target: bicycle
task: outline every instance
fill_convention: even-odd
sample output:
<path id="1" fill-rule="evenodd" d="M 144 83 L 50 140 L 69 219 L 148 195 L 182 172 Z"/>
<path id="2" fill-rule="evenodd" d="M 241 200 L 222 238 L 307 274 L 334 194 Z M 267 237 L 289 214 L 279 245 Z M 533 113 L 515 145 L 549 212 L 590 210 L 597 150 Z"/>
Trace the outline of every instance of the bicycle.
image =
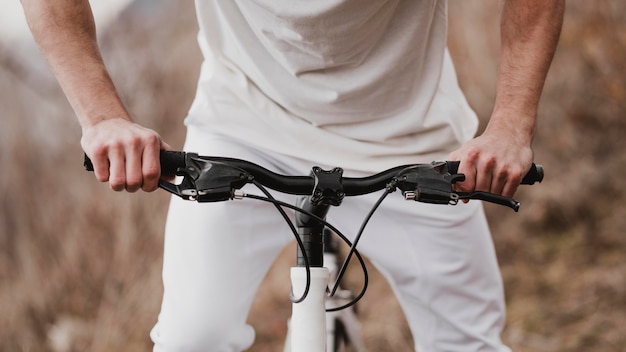
<path id="1" fill-rule="evenodd" d="M 256 164 L 243 160 L 231 158 L 202 156 L 194 153 L 161 151 L 162 174 L 182 176 L 182 181 L 176 184 L 163 180 L 159 181 L 159 187 L 185 200 L 201 202 L 214 202 L 248 198 L 272 203 L 291 228 L 297 243 L 296 266 L 291 268 L 292 293 L 292 316 L 290 321 L 286 351 L 310 352 L 329 351 L 339 351 L 348 344 L 360 351 L 364 350 L 354 321 L 353 310 L 344 321 L 334 316 L 330 317 L 331 328 L 337 320 L 344 328 L 327 332 L 327 312 L 337 312 L 351 308 L 364 296 L 368 283 L 367 269 L 363 258 L 356 248 L 366 225 L 379 206 L 388 195 L 400 189 L 404 199 L 433 204 L 454 205 L 463 200 L 476 199 L 506 206 L 518 211 L 519 203 L 513 199 L 485 192 L 457 192 L 453 190 L 454 183 L 464 180 L 464 175 L 457 173 L 459 162 L 438 162 L 398 166 L 367 177 L 359 178 L 344 177 L 341 167 L 329 170 L 313 167 L 309 176 L 290 176 L 277 174 Z M 341 232 L 325 220 L 331 206 L 339 206 L 345 197 L 367 194 L 381 190 L 385 190 L 367 215 L 353 241 L 349 241 Z M 330 271 L 324 262 L 324 247 L 328 251 L 332 245 L 324 240 L 328 230 L 332 230 L 350 249 L 342 264 L 333 276 L 334 284 L 329 287 Z M 352 257 L 358 260 L 363 272 L 363 285 L 360 292 L 353 297 L 340 289 L 339 284 Z M 543 181 L 543 166 L 533 164 L 521 184 L 532 184 Z M 302 196 L 297 205 L 288 204 L 275 199 L 266 188 L 280 192 Z M 265 196 L 244 193 L 241 189 L 247 184 L 255 184 Z M 296 211 L 295 225 L 288 216 L 284 208 Z M 86 155 L 84 164 L 87 170 L 94 171 L 91 162 Z M 329 302 L 340 303 L 335 306 L 327 306 L 327 296 L 332 298 Z M 331 259 L 337 254 L 331 253 Z"/>

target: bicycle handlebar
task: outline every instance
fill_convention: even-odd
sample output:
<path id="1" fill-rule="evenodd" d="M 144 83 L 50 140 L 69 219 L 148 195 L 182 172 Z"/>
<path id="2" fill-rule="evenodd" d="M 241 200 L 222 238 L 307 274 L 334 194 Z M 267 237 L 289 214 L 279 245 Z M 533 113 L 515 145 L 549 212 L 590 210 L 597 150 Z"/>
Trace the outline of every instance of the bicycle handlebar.
<path id="1" fill-rule="evenodd" d="M 354 196 L 366 194 L 385 189 L 390 192 L 400 189 L 406 199 L 435 204 L 456 204 L 459 199 L 478 199 L 507 206 L 517 211 L 520 205 L 515 200 L 485 192 L 455 192 L 452 188 L 453 183 L 464 180 L 464 175 L 457 173 L 459 162 L 453 161 L 397 166 L 370 176 L 355 178 L 342 176 L 343 169 L 323 170 L 315 166 L 310 176 L 290 176 L 278 174 L 256 164 L 240 159 L 204 156 L 192 153 L 172 151 L 160 151 L 162 174 L 184 176 L 182 183 L 177 185 L 161 180 L 159 187 L 184 199 L 206 202 L 221 201 L 236 198 L 235 190 L 239 189 L 248 183 L 257 182 L 264 186 L 283 193 L 298 195 L 312 195 L 314 201 L 325 202 L 337 206 L 345 196 Z M 522 184 L 532 184 L 543 181 L 543 166 L 534 164 L 522 180 Z M 91 160 L 85 155 L 84 166 L 89 171 L 93 171 Z"/>

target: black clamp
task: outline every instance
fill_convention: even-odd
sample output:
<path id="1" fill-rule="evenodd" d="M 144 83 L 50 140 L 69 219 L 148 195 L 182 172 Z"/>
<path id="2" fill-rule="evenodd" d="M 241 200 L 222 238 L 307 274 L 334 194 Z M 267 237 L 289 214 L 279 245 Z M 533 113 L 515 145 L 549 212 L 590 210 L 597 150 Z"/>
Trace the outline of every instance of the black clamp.
<path id="1" fill-rule="evenodd" d="M 408 167 L 400 172 L 396 177 L 396 185 L 403 193 L 404 197 L 408 200 L 413 200 L 426 203 L 439 204 L 457 204 L 459 199 L 458 195 L 453 191 L 452 186 L 455 182 L 464 180 L 464 175 L 449 173 L 445 162 L 438 162 L 427 165 L 422 164 Z"/>
<path id="2" fill-rule="evenodd" d="M 324 170 L 317 166 L 312 168 L 311 176 L 314 177 L 315 184 L 311 198 L 311 202 L 316 205 L 325 204 L 336 206 L 340 205 L 345 195 L 343 188 L 342 179 L 343 169 L 339 168 L 335 168 L 331 170 Z"/>
<path id="3" fill-rule="evenodd" d="M 513 199 L 494 194 L 479 191 L 469 192 L 455 192 L 452 188 L 453 184 L 464 180 L 466 175 L 455 173 L 451 173 L 446 162 L 435 162 L 429 165 L 424 164 L 408 167 L 402 170 L 395 178 L 394 186 L 400 189 L 407 200 L 413 200 L 424 203 L 457 205 L 459 200 L 470 199 L 478 199 L 510 207 L 517 212 L 519 208 L 519 203 Z"/>
<path id="4" fill-rule="evenodd" d="M 176 175 L 183 177 L 182 183 L 176 185 L 166 181 L 160 180 L 159 187 L 186 200 L 194 200 L 200 202 L 213 202 L 229 200 L 234 198 L 234 191 L 241 188 L 246 184 L 252 181 L 252 176 L 245 171 L 241 169 L 222 163 L 205 160 L 199 157 L 194 153 L 187 153 L 185 157 L 185 166 L 177 168 Z"/>

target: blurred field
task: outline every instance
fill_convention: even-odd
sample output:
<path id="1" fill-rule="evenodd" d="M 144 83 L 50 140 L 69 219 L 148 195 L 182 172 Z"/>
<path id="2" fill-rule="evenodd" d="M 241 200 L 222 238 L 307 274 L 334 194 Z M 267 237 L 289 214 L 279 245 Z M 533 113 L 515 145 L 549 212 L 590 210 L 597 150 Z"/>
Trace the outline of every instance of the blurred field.
<path id="1" fill-rule="evenodd" d="M 163 223 L 168 199 L 164 192 L 131 195 L 114 193 L 81 169 L 80 129 L 58 86 L 36 52 L 17 51 L 0 42 L 0 195 L 0 351 L 150 351 L 149 333 L 158 313 L 162 289 L 160 279 Z M 536 160 L 546 166 L 547 176 L 541 185 L 519 191 L 520 213 L 488 207 L 508 299 L 508 325 L 503 337 L 516 351 L 626 351 L 626 234 L 626 181 L 621 173 L 626 171 L 625 135 L 626 127 L 626 3 L 620 0 L 568 1 L 567 17 L 559 48 L 543 96 L 535 146 Z M 196 27 L 190 2 L 153 1 L 147 10 L 145 1 L 122 14 L 114 26 L 100 29 L 102 48 L 117 86 L 138 122 L 155 129 L 175 148 L 181 147 L 185 131 L 180 123 L 193 97 L 200 56 L 195 44 Z M 462 84 L 484 124 L 493 102 L 498 38 L 497 1 L 451 1 L 450 44 Z M 375 274 L 374 282 L 361 307 L 367 343 L 373 351 L 411 351 L 410 335 L 396 304 L 382 279 Z M 288 313 L 286 271 L 292 259 L 282 255 L 261 289 L 250 320 L 257 328 L 257 342 L 252 351 L 279 351 Z"/>

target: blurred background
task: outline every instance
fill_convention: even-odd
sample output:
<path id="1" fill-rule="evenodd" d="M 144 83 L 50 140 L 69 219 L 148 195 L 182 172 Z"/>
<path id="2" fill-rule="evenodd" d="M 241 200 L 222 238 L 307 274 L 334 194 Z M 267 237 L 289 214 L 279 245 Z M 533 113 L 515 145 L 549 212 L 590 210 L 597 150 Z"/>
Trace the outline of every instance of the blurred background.
<path id="1" fill-rule="evenodd" d="M 83 170 L 79 127 L 66 100 L 28 33 L 18 1 L 1 0 L 0 29 L 0 296 L 0 351 L 150 351 L 149 331 L 157 318 L 162 290 L 160 281 L 163 227 L 168 198 L 165 192 L 117 194 Z M 621 173 L 626 170 L 626 2 L 619 0 L 570 0 L 561 40 L 543 95 L 535 144 L 536 162 L 546 165 L 546 180 L 540 185 L 521 189 L 517 197 L 523 204 L 519 213 L 487 206 L 506 289 L 509 316 L 503 338 L 515 351 L 626 351 L 626 241 L 625 178 Z M 120 92 L 138 122 L 155 129 L 175 148 L 181 148 L 185 132 L 181 122 L 192 99 L 201 58 L 195 40 L 197 30 L 191 1 L 93 1 L 103 54 Z M 452 0 L 449 43 L 463 87 L 485 126 L 493 102 L 498 49 L 498 4 L 496 0 Z M 289 248 L 277 261 L 259 293 L 249 320 L 257 329 L 257 341 L 251 351 L 280 351 L 289 313 L 287 269 L 293 248 Z M 402 315 L 385 282 L 374 272 L 374 282 L 360 305 L 365 338 L 372 351 L 411 351 L 412 341 Z"/>

